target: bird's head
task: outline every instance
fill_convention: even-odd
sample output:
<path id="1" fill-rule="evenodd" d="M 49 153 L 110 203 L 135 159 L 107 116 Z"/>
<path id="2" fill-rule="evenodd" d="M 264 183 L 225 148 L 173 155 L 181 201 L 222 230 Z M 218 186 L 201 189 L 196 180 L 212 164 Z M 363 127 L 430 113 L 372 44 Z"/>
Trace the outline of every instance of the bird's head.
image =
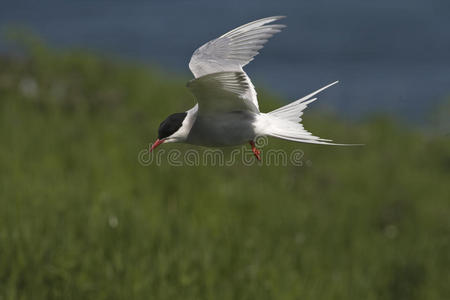
<path id="1" fill-rule="evenodd" d="M 175 142 L 182 142 L 186 140 L 189 133 L 190 127 L 188 127 L 185 121 L 188 114 L 189 113 L 185 112 L 181 113 L 175 113 L 168 116 L 160 125 L 158 131 L 158 139 L 151 145 L 150 152 L 160 145 L 164 143 Z"/>

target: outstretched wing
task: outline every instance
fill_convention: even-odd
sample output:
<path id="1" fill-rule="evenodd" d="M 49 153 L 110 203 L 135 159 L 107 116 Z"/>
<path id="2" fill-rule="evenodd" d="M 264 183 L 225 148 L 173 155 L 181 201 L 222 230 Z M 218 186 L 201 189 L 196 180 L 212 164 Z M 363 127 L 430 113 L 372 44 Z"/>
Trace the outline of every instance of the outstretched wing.
<path id="1" fill-rule="evenodd" d="M 285 17 L 281 16 L 275 16 L 254 21 L 234 29 L 223 35 L 203 45 L 195 51 L 189 63 L 189 67 L 196 78 L 214 73 L 223 72 L 242 72 L 249 87 L 244 97 L 251 101 L 256 108 L 259 109 L 256 92 L 250 79 L 243 70 L 243 67 L 250 62 L 267 41 L 271 37 L 285 27 L 285 25 L 279 24 L 269 24 Z"/>
<path id="2" fill-rule="evenodd" d="M 188 66 L 196 78 L 213 73 L 228 71 L 242 71 L 242 67 L 249 63 L 268 40 L 271 37 L 282 29 L 286 25 L 278 24 L 269 24 L 284 17 L 282 16 L 275 16 L 254 21 L 234 29 L 223 35 L 203 45 L 195 51 Z"/>
<path id="3" fill-rule="evenodd" d="M 187 85 L 195 97 L 199 105 L 199 112 L 203 114 L 246 110 L 248 111 L 259 112 L 257 107 L 248 99 L 245 96 L 250 87 L 247 81 L 247 76 L 242 72 L 221 72 L 217 73 L 209 74 L 189 81 Z"/>

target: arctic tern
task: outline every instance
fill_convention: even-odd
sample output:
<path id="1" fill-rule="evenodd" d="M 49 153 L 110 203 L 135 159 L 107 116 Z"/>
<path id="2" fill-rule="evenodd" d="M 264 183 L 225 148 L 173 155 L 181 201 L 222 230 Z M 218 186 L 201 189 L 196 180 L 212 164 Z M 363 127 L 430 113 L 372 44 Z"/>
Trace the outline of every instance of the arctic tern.
<path id="1" fill-rule="evenodd" d="M 260 136 L 269 136 L 297 142 L 333 145 L 340 145 L 313 135 L 305 129 L 301 123 L 301 117 L 307 105 L 316 100 L 315 95 L 338 82 L 334 82 L 304 97 L 268 113 L 260 112 L 255 89 L 248 75 L 244 72 L 243 67 L 253 60 L 265 43 L 276 33 L 280 32 L 285 25 L 272 23 L 285 17 L 273 16 L 254 21 L 232 30 L 198 48 L 193 54 L 189 63 L 189 67 L 195 78 L 188 82 L 187 86 L 197 100 L 197 104 L 187 111 L 170 115 L 160 124 L 157 139 L 150 148 L 150 152 L 163 143 L 177 142 L 212 147 L 233 146 L 250 143 L 253 152 L 257 159 L 261 160 L 260 151 L 256 148 L 255 139 Z"/>

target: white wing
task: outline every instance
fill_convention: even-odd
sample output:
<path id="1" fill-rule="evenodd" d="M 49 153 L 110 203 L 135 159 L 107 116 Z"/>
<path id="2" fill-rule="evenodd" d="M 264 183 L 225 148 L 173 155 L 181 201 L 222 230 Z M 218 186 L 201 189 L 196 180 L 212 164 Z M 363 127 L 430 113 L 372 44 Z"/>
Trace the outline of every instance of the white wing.
<path id="1" fill-rule="evenodd" d="M 218 73 L 209 74 L 189 81 L 187 85 L 188 87 L 194 95 L 199 105 L 199 110 L 202 114 L 248 110 L 256 112 L 259 112 L 252 102 L 248 99 L 245 96 L 250 87 L 247 81 L 247 76 L 242 72 L 220 72 Z"/>
<path id="2" fill-rule="evenodd" d="M 203 45 L 195 51 L 190 61 L 189 66 L 192 72 L 196 78 L 208 74 L 226 71 L 241 71 L 242 67 L 249 63 L 268 40 L 274 34 L 280 31 L 286 25 L 278 24 L 267 24 L 283 18 L 282 16 L 275 16 L 257 20 L 239 27 Z"/>
<path id="3" fill-rule="evenodd" d="M 252 102 L 255 107 L 259 110 L 256 92 L 247 74 L 243 71 L 243 67 L 250 62 L 267 41 L 271 37 L 285 27 L 285 25 L 279 24 L 268 24 L 285 17 L 281 16 L 275 16 L 254 21 L 239 27 L 203 45 L 195 51 L 188 66 L 196 78 L 213 73 L 224 72 L 242 72 L 249 87 L 243 97 Z"/>

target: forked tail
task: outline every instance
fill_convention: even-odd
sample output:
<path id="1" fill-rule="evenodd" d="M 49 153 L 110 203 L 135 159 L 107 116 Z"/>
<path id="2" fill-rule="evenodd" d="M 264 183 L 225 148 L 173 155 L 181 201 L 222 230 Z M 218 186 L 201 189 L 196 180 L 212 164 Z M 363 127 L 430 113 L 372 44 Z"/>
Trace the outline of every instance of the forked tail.
<path id="1" fill-rule="evenodd" d="M 266 114 L 268 123 L 267 130 L 267 135 L 287 140 L 298 142 L 318 144 L 337 145 L 350 145 L 348 144 L 339 144 L 331 143 L 331 140 L 327 139 L 323 139 L 313 135 L 305 129 L 301 123 L 303 112 L 307 106 L 307 105 L 318 99 L 313 97 L 320 92 L 339 82 L 336 81 L 304 97 Z"/>

